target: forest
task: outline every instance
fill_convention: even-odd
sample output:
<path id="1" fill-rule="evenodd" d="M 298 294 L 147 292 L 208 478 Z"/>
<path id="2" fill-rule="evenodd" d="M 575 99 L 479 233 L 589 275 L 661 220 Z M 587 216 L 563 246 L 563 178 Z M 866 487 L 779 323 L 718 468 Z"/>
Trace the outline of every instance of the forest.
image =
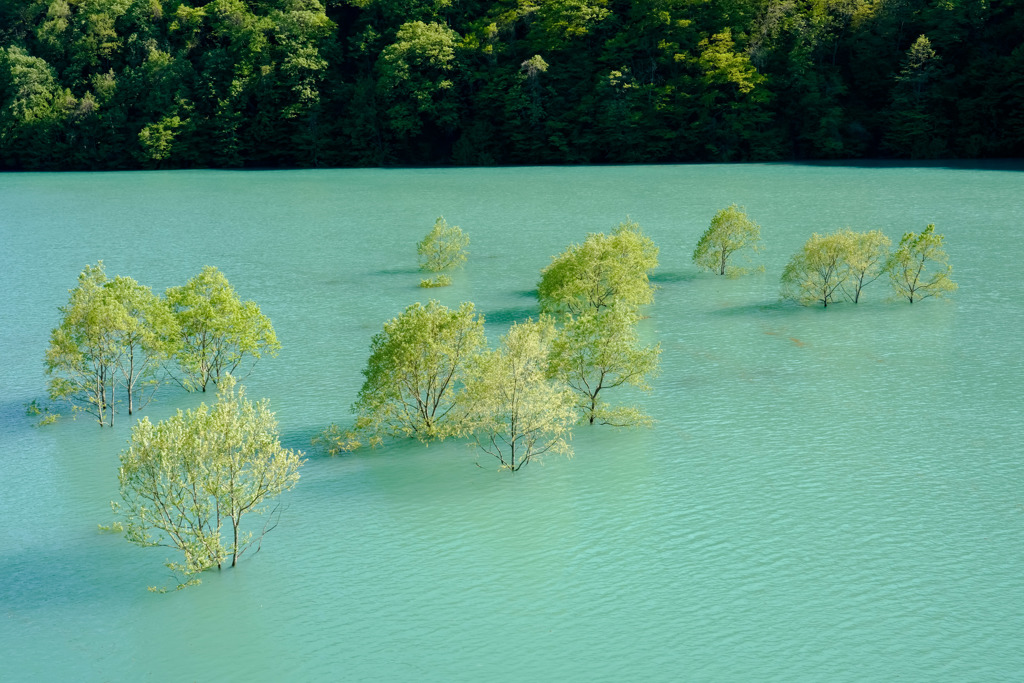
<path id="1" fill-rule="evenodd" d="M 330 0 L 128 0 L 0 0 L 0 169 L 22 170 L 624 163 L 754 161 L 871 158 L 971 158 L 1024 156 L 1024 7 L 1019 0 Z"/>

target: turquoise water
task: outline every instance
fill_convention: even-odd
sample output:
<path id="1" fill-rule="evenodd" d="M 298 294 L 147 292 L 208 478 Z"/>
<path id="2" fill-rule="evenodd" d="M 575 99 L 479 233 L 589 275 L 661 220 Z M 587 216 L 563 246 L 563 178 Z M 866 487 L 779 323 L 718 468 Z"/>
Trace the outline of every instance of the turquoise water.
<path id="1" fill-rule="evenodd" d="M 895 680 L 1019 680 L 1024 678 L 1024 460 L 1021 456 L 1024 169 L 1020 164 L 919 167 L 773 165 L 0 175 L 0 242 L 3 246 L 0 369 L 0 680 Z M 117 494 L 117 457 L 131 429 L 126 413 L 112 431 L 81 419 L 36 429 L 23 406 L 46 395 L 41 356 L 81 267 L 103 258 L 109 274 L 131 275 L 159 292 L 214 264 L 272 319 L 284 349 L 247 379 L 249 395 L 270 398 L 287 445 L 309 450 L 309 437 L 330 422 L 348 420 L 372 334 L 408 304 L 434 296 L 450 306 L 471 299 L 487 317 L 490 339 L 537 310 L 530 293 L 549 258 L 590 231 L 606 231 L 629 215 L 661 246 L 660 288 L 641 332 L 662 345 L 662 372 L 641 402 L 659 422 L 645 431 L 577 430 L 574 460 L 550 459 L 509 476 L 461 443 L 401 444 L 331 460 L 312 450 L 281 521 L 259 553 L 187 590 L 156 596 L 145 586 L 168 584 L 165 549 L 140 549 L 98 529 Z M 944 235 L 960 289 L 949 302 L 886 303 L 887 283 L 874 282 L 861 305 L 806 309 L 777 302 L 778 276 L 788 258 L 813 231 L 882 229 L 893 238 L 933 222 Z M 688 256 L 715 211 L 735 201 L 763 226 L 765 272 L 730 281 L 696 272 Z M 472 236 L 470 261 L 449 289 L 418 289 L 415 244 L 441 214 Z M 168 386 L 145 412 L 154 420 L 202 399 Z"/>

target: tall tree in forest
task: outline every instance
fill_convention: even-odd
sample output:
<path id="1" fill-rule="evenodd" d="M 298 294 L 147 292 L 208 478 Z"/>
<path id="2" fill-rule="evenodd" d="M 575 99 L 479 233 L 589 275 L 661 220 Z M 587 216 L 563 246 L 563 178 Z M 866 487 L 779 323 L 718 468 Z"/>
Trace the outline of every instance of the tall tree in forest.
<path id="1" fill-rule="evenodd" d="M 896 79 L 885 142 L 886 146 L 901 155 L 913 158 L 933 158 L 945 154 L 949 122 L 942 108 L 943 99 L 939 92 L 943 85 L 944 75 L 940 58 L 926 35 L 921 35 L 907 51 L 902 67 Z"/>

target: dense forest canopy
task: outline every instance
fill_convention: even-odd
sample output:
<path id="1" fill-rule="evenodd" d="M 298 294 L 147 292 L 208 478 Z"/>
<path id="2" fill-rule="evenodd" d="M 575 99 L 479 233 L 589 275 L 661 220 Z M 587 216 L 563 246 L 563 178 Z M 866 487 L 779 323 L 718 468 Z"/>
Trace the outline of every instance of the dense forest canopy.
<path id="1" fill-rule="evenodd" d="M 1020 0 L 347 0 L 211 0 L 0 0 L 0 169 L 98 169 L 196 167 L 727 161 L 891 156 L 906 158 L 1024 156 L 1024 3 Z"/>

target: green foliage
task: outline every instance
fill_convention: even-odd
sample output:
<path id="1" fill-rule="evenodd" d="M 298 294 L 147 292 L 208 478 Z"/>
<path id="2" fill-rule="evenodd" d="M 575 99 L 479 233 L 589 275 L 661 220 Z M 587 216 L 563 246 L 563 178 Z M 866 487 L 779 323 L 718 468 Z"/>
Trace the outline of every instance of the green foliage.
<path id="1" fill-rule="evenodd" d="M 417 250 L 419 257 L 420 269 L 429 272 L 439 272 L 453 269 L 462 266 L 467 259 L 467 248 L 471 239 L 457 226 L 449 226 L 443 217 L 439 217 L 432 229 L 417 245 Z M 429 285 L 433 286 L 446 286 L 444 285 Z M 450 284 L 450 280 L 445 284 Z"/>
<path id="2" fill-rule="evenodd" d="M 352 410 L 357 416 L 354 431 L 327 437 L 330 449 L 346 450 L 366 436 L 372 444 L 384 437 L 414 437 L 423 441 L 445 438 L 462 432 L 466 412 L 459 399 L 459 387 L 463 380 L 469 360 L 485 346 L 482 317 L 476 315 L 472 303 L 463 303 L 457 310 L 451 310 L 435 301 L 431 301 L 425 306 L 419 303 L 411 305 L 399 316 L 385 323 L 381 332 L 373 337 L 367 366 L 363 371 L 365 379 Z"/>
<path id="3" fill-rule="evenodd" d="M 183 375 L 180 383 L 189 390 L 199 389 L 205 392 L 209 382 L 218 383 L 221 377 L 247 365 L 250 370 L 264 354 L 276 355 L 280 346 L 270 321 L 253 301 L 242 301 L 221 272 L 213 266 L 208 266 L 183 286 L 168 288 L 166 296 L 180 328 L 180 344 L 175 356 Z"/>
<path id="4" fill-rule="evenodd" d="M 161 363 L 175 351 L 177 325 L 166 304 L 145 287 L 130 278 L 119 276 L 109 281 L 100 261 L 94 266 L 87 266 L 79 276 L 79 285 L 71 291 L 68 304 L 60 309 L 62 316 L 59 326 L 53 330 L 45 358 L 45 371 L 49 376 L 50 398 L 69 401 L 75 409 L 93 415 L 101 425 L 113 425 L 118 387 L 123 387 L 131 415 L 140 400 L 143 406 L 157 385 L 156 377 Z"/>
<path id="5" fill-rule="evenodd" d="M 948 155 L 947 138 L 948 119 L 937 112 L 941 102 L 939 90 L 943 86 L 944 75 L 940 59 L 927 36 L 921 35 L 908 49 L 899 73 L 895 78 L 892 105 L 889 112 L 889 124 L 885 141 L 886 146 L 902 156 L 913 158 L 933 158 Z"/>
<path id="6" fill-rule="evenodd" d="M 805 305 L 820 303 L 825 307 L 835 302 L 840 295 L 854 303 L 859 303 L 864 287 L 883 275 L 889 267 L 889 248 L 892 242 L 880 231 L 856 232 L 846 228 L 824 236 L 815 233 L 798 253 L 793 256 L 782 274 L 782 296 Z"/>
<path id="7" fill-rule="evenodd" d="M 857 233 L 847 229 L 843 231 L 848 241 L 848 249 L 845 259 L 849 274 L 843 286 L 847 298 L 854 303 L 858 303 L 864 287 L 880 277 L 885 273 L 888 266 L 890 239 L 879 230 Z"/>
<path id="8" fill-rule="evenodd" d="M 850 234 L 839 232 L 823 236 L 815 232 L 801 250 L 792 256 L 781 276 L 782 296 L 804 305 L 820 303 L 825 307 L 835 302 L 837 296 L 842 294 L 842 288 L 850 277 L 850 270 L 846 265 L 847 256 L 851 248 Z"/>
<path id="9" fill-rule="evenodd" d="M 909 232 L 904 235 L 888 262 L 887 266 L 895 297 L 906 298 L 911 304 L 915 301 L 931 297 L 942 297 L 955 291 L 959 286 L 949 278 L 952 270 L 943 247 L 944 236 L 934 232 L 934 224 L 930 224 L 920 233 Z"/>
<path id="10" fill-rule="evenodd" d="M 461 396 L 467 408 L 467 427 L 477 448 L 497 459 L 501 469 L 515 472 L 528 463 L 546 454 L 560 454 L 572 457 L 572 450 L 568 443 L 575 414 L 572 394 L 562 386 L 548 379 L 546 369 L 548 354 L 555 328 L 551 319 L 515 323 L 502 339 L 500 348 L 481 353 L 472 360 Z"/>
<path id="11" fill-rule="evenodd" d="M 36 425 L 40 427 L 55 423 L 60 417 L 60 413 L 53 412 L 49 406 L 41 406 L 36 399 L 34 399 L 26 405 L 26 415 L 30 417 L 38 417 L 39 419 Z"/>
<path id="12" fill-rule="evenodd" d="M 354 0 L 344 3 L 309 0 L 215 0 L 191 4 L 144 0 L 47 0 L 43 2 L 0 2 L 0 167 L 12 169 L 122 168 L 132 167 L 482 164 L 722 161 L 896 156 L 1023 156 L 1024 150 L 1020 33 L 1024 28 L 1024 9 L 1017 3 L 943 2 L 716 2 L 575 0 L 454 2 L 447 0 Z"/>
<path id="13" fill-rule="evenodd" d="M 455 67 L 455 48 L 460 36 L 444 23 L 434 22 L 410 21 L 398 28 L 394 42 L 383 49 L 377 62 L 380 95 L 386 103 L 387 123 L 398 136 L 418 135 L 426 122 L 446 128 L 454 127 L 458 117 L 458 107 L 452 92 L 455 85 L 450 76 Z"/>
<path id="14" fill-rule="evenodd" d="M 746 248 L 756 252 L 761 250 L 760 226 L 749 219 L 743 209 L 733 204 L 715 214 L 711 221 L 710 225 L 700 238 L 692 256 L 693 262 L 699 267 L 723 275 L 727 274 L 736 275 L 744 273 L 745 269 L 730 264 L 728 259 L 738 252 Z"/>
<path id="15" fill-rule="evenodd" d="M 450 286 L 452 283 L 451 277 L 443 274 L 433 278 L 421 279 L 419 286 L 422 288 L 436 288 Z"/>
<path id="16" fill-rule="evenodd" d="M 641 346 L 636 329 L 638 317 L 630 308 L 613 307 L 588 311 L 567 320 L 552 342 L 548 372 L 573 391 L 575 405 L 583 422 L 623 426 L 639 426 L 652 424 L 650 418 L 637 408 L 624 406 L 612 407 L 605 399 L 608 391 L 624 385 L 650 391 L 648 379 L 657 373 L 660 346 Z"/>
<path id="17" fill-rule="evenodd" d="M 259 549 L 264 534 L 276 525 L 280 508 L 272 508 L 263 526 L 254 530 L 242 526 L 242 520 L 268 512 L 268 502 L 296 485 L 303 454 L 283 448 L 279 441 L 276 421 L 265 400 L 252 404 L 230 376 L 225 374 L 218 388 L 217 403 L 178 413 L 154 425 L 145 417 L 133 427 L 129 448 L 120 455 L 119 483 L 122 502 L 113 508 L 122 516 L 126 539 L 141 546 L 164 546 L 182 552 L 184 561 L 169 561 L 168 567 L 189 577 L 230 560 L 232 567 L 249 548 Z"/>
<path id="18" fill-rule="evenodd" d="M 175 137 L 182 126 L 182 121 L 178 116 L 162 117 L 158 122 L 146 125 L 138 134 L 143 159 L 155 164 L 170 158 Z"/>
<path id="19" fill-rule="evenodd" d="M 542 311 L 549 314 L 577 316 L 590 312 L 596 312 L 613 305 L 635 308 L 652 302 L 654 289 L 649 280 L 649 274 L 658 264 L 658 248 L 650 238 L 644 235 L 637 223 L 628 220 L 616 227 L 609 236 L 599 232 L 589 234 L 583 244 L 572 245 L 566 251 L 552 259 L 552 263 L 542 270 L 538 293 Z"/>

